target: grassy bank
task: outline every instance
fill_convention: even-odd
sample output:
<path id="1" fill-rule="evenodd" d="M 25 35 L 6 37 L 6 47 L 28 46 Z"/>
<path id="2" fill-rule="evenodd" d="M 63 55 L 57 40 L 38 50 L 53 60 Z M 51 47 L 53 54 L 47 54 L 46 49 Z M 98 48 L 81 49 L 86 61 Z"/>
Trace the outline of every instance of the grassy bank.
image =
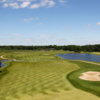
<path id="1" fill-rule="evenodd" d="M 0 68 L 0 79 L 5 75 L 9 73 L 8 69 L 7 71 L 8 67 L 10 67 L 12 64 L 12 62 L 4 62 L 8 65 L 3 68 Z"/>

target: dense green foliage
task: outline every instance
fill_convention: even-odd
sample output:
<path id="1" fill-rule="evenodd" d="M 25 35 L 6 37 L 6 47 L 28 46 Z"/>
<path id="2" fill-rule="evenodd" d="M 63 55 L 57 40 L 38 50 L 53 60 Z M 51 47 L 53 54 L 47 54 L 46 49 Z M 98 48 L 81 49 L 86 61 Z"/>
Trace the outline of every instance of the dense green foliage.
<path id="1" fill-rule="evenodd" d="M 94 94 L 100 97 L 100 81 L 90 81 L 79 79 L 79 76 L 83 75 L 82 74 L 82 73 L 90 71 L 100 71 L 100 67 L 97 65 L 86 63 L 78 61 L 69 61 L 72 63 L 77 64 L 80 68 L 80 69 L 70 73 L 67 77 L 72 84 L 77 88 L 81 89 Z"/>
<path id="2" fill-rule="evenodd" d="M 81 46 L 73 45 L 69 45 L 59 46 L 55 45 L 41 46 L 20 46 L 22 45 L 18 46 L 0 46 L 0 50 L 2 51 L 7 50 L 66 50 L 78 52 L 83 51 L 87 52 L 87 51 L 91 52 L 96 51 L 100 51 L 100 44 L 96 44 L 98 45 L 87 45 Z"/>

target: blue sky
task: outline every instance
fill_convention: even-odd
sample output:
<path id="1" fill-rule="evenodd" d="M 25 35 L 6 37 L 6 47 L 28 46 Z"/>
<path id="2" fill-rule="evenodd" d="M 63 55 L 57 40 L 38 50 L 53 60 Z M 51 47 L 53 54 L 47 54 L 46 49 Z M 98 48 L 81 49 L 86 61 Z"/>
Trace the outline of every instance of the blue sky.
<path id="1" fill-rule="evenodd" d="M 100 44 L 100 0 L 0 0 L 0 45 L 74 45 L 72 44 L 77 45 L 96 44 Z"/>

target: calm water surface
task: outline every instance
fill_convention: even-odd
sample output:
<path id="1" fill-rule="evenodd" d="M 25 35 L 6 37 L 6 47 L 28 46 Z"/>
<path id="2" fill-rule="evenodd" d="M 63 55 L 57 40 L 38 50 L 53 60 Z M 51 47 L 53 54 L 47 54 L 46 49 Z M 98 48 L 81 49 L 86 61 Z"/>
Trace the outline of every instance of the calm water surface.
<path id="1" fill-rule="evenodd" d="M 100 56 L 91 54 L 80 54 L 76 53 L 78 54 L 74 53 L 70 53 L 66 54 L 59 54 L 55 56 L 59 56 L 64 59 L 75 60 L 83 60 L 96 62 L 100 62 Z"/>
<path id="2" fill-rule="evenodd" d="M 1 62 L 0 67 L 1 68 L 6 66 L 8 65 L 3 62 L 9 61 L 11 60 L 3 60 L 1 61 L 0 62 Z"/>

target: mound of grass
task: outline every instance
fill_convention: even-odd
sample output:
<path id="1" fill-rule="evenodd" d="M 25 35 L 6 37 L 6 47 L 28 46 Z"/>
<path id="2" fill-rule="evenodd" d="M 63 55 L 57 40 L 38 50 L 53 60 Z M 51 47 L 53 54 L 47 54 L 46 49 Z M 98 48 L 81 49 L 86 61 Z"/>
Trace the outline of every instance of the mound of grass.
<path id="1" fill-rule="evenodd" d="M 88 92 L 92 93 L 100 97 L 100 81 L 90 81 L 79 79 L 79 76 L 83 75 L 82 74 L 82 73 L 90 71 L 100 71 L 100 66 L 98 65 L 91 64 L 78 61 L 69 61 L 72 63 L 77 64 L 80 68 L 81 69 L 72 72 L 67 75 L 67 78 L 76 88 L 87 91 Z"/>

